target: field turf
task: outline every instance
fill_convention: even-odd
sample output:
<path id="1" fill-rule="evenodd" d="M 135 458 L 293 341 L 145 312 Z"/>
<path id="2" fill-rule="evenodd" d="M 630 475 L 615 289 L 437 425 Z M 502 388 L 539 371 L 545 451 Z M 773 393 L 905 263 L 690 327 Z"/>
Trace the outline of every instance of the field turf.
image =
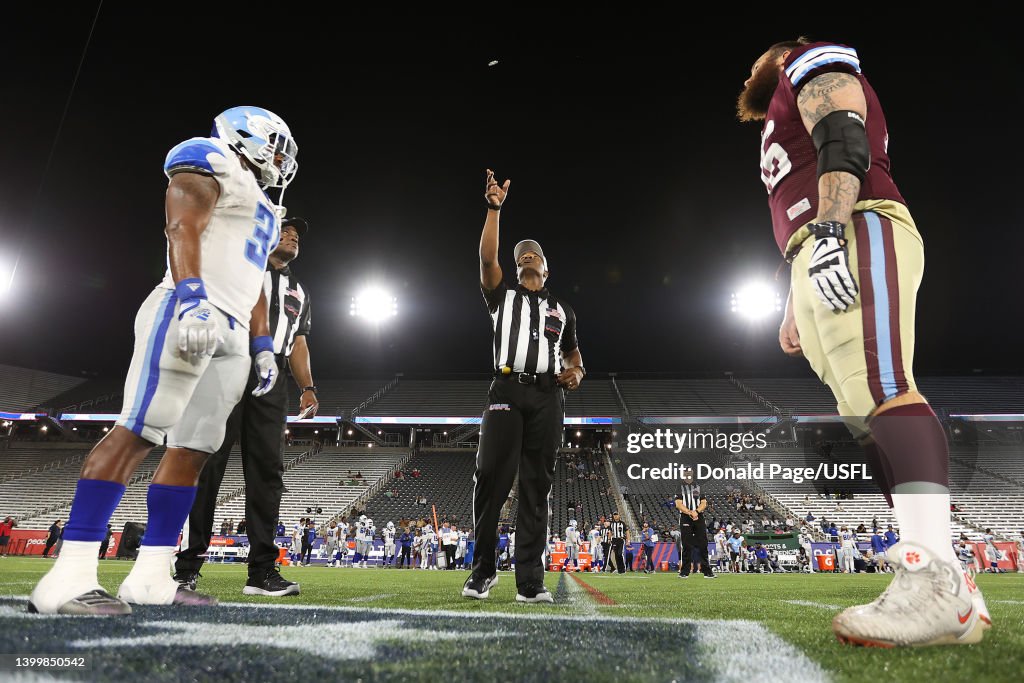
<path id="1" fill-rule="evenodd" d="M 55 617 L 26 614 L 26 596 L 52 562 L 35 558 L 0 558 L 0 659 L 9 667 L 11 655 L 76 655 L 88 658 L 87 670 L 0 670 L 0 680 L 157 681 L 223 680 L 254 681 L 336 680 L 589 681 L 694 681 L 813 680 L 1018 681 L 1024 666 L 1024 574 L 977 576 L 995 623 L 980 645 L 897 650 L 853 648 L 837 643 L 829 627 L 832 616 L 843 607 L 872 600 L 891 577 L 871 575 L 724 575 L 713 581 L 694 576 L 684 581 L 671 574 L 582 575 L 547 574 L 547 586 L 555 595 L 556 605 L 517 605 L 513 574 L 503 572 L 488 601 L 465 600 L 459 593 L 467 572 L 423 571 L 305 567 L 284 569 L 285 576 L 301 583 L 302 594 L 287 598 L 244 597 L 245 565 L 206 565 L 198 589 L 217 595 L 223 603 L 215 608 L 138 607 L 128 618 Z M 102 561 L 100 581 L 113 593 L 130 568 L 130 562 Z"/>

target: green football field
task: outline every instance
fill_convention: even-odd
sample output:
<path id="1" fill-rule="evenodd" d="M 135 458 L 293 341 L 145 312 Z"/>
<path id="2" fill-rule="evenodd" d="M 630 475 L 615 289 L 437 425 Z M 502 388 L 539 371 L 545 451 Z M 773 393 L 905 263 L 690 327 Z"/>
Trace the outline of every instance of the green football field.
<path id="1" fill-rule="evenodd" d="M 830 620 L 840 608 L 872 600 L 891 577 L 870 575 L 724 575 L 713 581 L 694 576 L 684 581 L 672 574 L 580 575 L 548 574 L 547 585 L 556 597 L 556 605 L 515 604 L 514 576 L 504 572 L 487 601 L 464 600 L 459 593 L 467 572 L 302 567 L 284 569 L 285 576 L 301 583 L 302 594 L 287 598 L 244 597 L 245 566 L 206 565 L 198 589 L 217 595 L 223 603 L 215 608 L 138 607 L 125 618 L 57 617 L 26 614 L 26 597 L 50 560 L 0 558 L 0 653 L 8 655 L 71 655 L 85 658 L 88 670 L 47 670 L 45 675 L 68 680 L 189 681 L 193 680 L 296 681 L 298 677 L 342 681 L 458 679 L 469 681 L 714 681 L 815 680 L 1018 681 L 1024 666 L 1024 574 L 980 575 L 976 581 L 984 592 L 995 625 L 980 645 L 898 650 L 854 648 L 838 644 L 830 630 Z M 101 562 L 101 582 L 113 593 L 130 568 L 130 562 Z"/>

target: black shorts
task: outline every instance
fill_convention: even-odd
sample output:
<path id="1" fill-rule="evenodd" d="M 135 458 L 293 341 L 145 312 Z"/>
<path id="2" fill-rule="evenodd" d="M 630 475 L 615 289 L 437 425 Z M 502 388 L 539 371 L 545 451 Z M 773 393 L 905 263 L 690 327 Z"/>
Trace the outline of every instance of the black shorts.
<path id="1" fill-rule="evenodd" d="M 0 536 L 0 547 L 6 547 L 8 544 L 10 537 L 6 535 L 2 535 L 4 536 Z"/>
<path id="2" fill-rule="evenodd" d="M 739 556 L 739 552 L 730 551 L 730 557 L 733 561 L 737 560 Z"/>

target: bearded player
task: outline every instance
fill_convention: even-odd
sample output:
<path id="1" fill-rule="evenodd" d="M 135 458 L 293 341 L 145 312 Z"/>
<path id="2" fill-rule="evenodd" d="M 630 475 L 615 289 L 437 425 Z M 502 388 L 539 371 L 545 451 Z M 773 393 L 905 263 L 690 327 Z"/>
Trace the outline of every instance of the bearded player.
<path id="1" fill-rule="evenodd" d="M 912 372 L 916 296 L 924 268 L 923 242 L 904 200 L 891 177 L 886 121 L 877 96 L 864 75 L 855 49 L 827 42 L 800 40 L 775 44 L 755 61 L 737 105 L 740 121 L 761 121 L 761 177 L 767 188 L 777 246 L 792 265 L 791 288 L 779 338 L 784 353 L 804 357 L 837 398 L 838 410 L 859 440 L 903 531 L 903 540 L 887 554 L 897 574 L 883 595 L 872 603 L 849 608 L 834 618 L 833 629 L 841 642 L 882 647 L 979 642 L 991 621 L 979 590 L 963 571 L 952 549 L 949 516 L 948 446 L 941 424 L 917 388 Z"/>

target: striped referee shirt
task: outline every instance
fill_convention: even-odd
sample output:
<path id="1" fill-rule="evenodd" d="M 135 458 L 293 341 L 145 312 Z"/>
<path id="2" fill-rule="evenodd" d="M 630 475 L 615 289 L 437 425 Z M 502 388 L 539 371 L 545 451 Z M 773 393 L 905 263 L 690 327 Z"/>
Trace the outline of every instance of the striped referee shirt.
<path id="1" fill-rule="evenodd" d="M 612 520 L 610 524 L 610 530 L 612 539 L 616 539 L 625 538 L 626 532 L 626 526 L 624 522 L 620 520 Z"/>
<path id="2" fill-rule="evenodd" d="M 699 486 L 685 483 L 681 485 L 680 494 L 676 495 L 676 500 L 681 500 L 684 507 L 688 510 L 697 511 L 701 500 L 706 500 L 706 496 L 702 494 Z M 681 524 L 689 524 L 693 519 L 688 515 L 680 513 Z M 703 512 L 698 515 L 698 519 L 703 519 Z"/>
<path id="3" fill-rule="evenodd" d="M 491 317 L 494 334 L 493 347 L 494 370 L 499 371 L 506 366 L 517 373 L 557 374 L 562 371 L 562 354 L 569 354 L 578 347 L 575 315 L 571 307 L 557 299 L 545 288 L 534 292 L 520 285 L 510 290 L 503 280 L 493 290 L 481 289 Z"/>
<path id="4" fill-rule="evenodd" d="M 269 320 L 270 332 L 273 339 L 275 355 L 291 356 L 296 336 L 309 335 L 311 323 L 311 302 L 307 291 L 294 277 L 288 265 L 278 271 L 268 264 L 264 284 L 264 289 L 269 305 Z"/>

